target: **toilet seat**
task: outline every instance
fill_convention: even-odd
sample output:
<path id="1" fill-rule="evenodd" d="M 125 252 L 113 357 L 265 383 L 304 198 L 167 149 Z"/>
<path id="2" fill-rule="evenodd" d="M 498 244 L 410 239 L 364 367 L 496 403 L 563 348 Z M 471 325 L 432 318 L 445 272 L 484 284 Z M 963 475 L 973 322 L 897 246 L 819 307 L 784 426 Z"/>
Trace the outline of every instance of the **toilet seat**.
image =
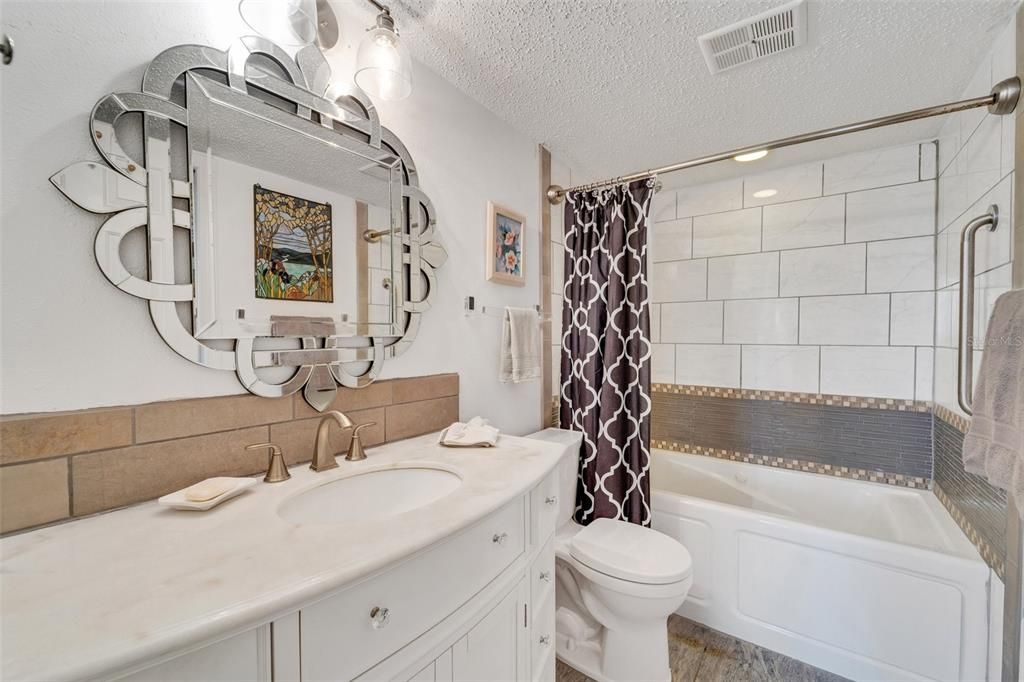
<path id="1" fill-rule="evenodd" d="M 678 583 L 692 576 L 692 559 L 685 547 L 672 538 L 652 529 L 622 521 L 604 518 L 598 519 L 574 534 L 568 544 L 568 552 L 576 562 L 594 571 L 619 580 L 648 585 L 664 585 Z"/>

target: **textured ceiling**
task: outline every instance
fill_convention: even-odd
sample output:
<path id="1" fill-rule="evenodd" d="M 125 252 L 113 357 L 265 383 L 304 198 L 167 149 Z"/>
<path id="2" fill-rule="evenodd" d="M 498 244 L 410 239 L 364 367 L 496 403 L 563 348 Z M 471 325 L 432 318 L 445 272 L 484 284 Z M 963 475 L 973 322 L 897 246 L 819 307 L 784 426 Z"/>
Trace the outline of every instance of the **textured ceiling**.
<path id="1" fill-rule="evenodd" d="M 811 130 L 958 99 L 993 38 L 1018 3 L 1014 0 L 811 0 L 808 4 L 808 42 L 800 48 L 714 76 L 709 74 L 695 39 L 701 34 L 782 4 L 782 0 L 393 0 L 393 12 L 414 56 L 529 136 L 546 144 L 556 156 L 578 170 L 573 181 L 608 177 Z M 828 147 L 830 152 L 923 139 L 938 133 L 938 120 L 859 135 Z M 817 145 L 779 154 L 770 165 L 822 156 L 823 147 Z M 700 179 L 730 171 L 720 167 Z"/>

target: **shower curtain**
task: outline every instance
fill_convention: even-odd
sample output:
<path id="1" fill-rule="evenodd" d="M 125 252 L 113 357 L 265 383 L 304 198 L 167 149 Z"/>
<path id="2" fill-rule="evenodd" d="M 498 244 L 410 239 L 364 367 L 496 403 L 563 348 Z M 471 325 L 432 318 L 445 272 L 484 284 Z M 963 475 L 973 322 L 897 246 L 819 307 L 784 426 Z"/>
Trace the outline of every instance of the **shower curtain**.
<path id="1" fill-rule="evenodd" d="M 651 521 L 649 474 L 650 450 L 650 343 L 646 254 L 648 213 L 653 193 L 654 180 L 644 180 L 600 191 L 571 192 L 566 195 L 564 280 L 559 418 L 562 427 L 583 433 L 574 519 L 585 525 L 598 518 L 612 518 L 649 526 Z"/>

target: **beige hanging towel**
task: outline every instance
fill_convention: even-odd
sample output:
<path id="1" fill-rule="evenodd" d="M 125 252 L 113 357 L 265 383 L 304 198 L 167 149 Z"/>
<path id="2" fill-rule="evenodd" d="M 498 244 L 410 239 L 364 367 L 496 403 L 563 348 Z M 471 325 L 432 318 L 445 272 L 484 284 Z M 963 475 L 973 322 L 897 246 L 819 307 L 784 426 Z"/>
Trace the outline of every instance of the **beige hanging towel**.
<path id="1" fill-rule="evenodd" d="M 991 484 L 1009 491 L 1015 496 L 1018 509 L 1024 510 L 1024 289 L 1005 293 L 997 300 L 988 326 L 978 380 L 974 394 L 971 423 L 964 441 L 963 458 L 966 471 L 986 477 Z"/>
<path id="2" fill-rule="evenodd" d="M 540 319 L 536 309 L 507 307 L 504 309 L 499 378 L 502 383 L 520 383 L 541 378 L 541 364 L 539 336 Z"/>

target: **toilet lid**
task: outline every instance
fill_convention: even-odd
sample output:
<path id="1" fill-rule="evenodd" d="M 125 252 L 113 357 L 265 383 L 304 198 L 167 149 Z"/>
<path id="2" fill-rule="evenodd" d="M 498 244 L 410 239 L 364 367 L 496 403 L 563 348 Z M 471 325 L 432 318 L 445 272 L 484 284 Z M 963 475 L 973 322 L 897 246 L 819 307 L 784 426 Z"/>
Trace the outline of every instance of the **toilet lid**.
<path id="1" fill-rule="evenodd" d="M 692 559 L 686 548 L 673 538 L 652 529 L 622 521 L 603 518 L 596 520 L 581 530 L 572 538 L 570 552 L 573 557 L 583 564 L 599 572 L 628 581 L 651 584 L 667 584 L 682 581 L 692 573 Z"/>

